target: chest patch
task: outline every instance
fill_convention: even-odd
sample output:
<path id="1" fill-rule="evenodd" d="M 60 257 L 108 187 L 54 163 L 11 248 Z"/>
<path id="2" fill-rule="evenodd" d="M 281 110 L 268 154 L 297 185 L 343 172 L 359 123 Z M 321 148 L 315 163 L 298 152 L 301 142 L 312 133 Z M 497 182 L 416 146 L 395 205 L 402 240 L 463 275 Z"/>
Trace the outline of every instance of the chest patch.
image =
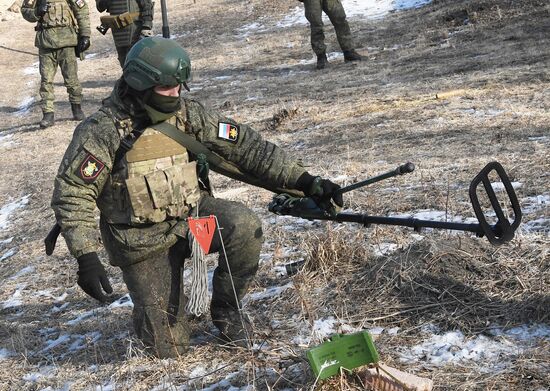
<path id="1" fill-rule="evenodd" d="M 218 128 L 218 138 L 224 140 L 234 143 L 237 143 L 239 136 L 239 127 L 236 125 L 228 123 L 220 122 L 219 121 Z"/>
<path id="2" fill-rule="evenodd" d="M 78 7 L 79 8 L 85 7 L 83 6 L 86 4 L 84 0 L 75 0 L 75 3 Z"/>
<path id="3" fill-rule="evenodd" d="M 75 174 L 86 183 L 91 183 L 95 181 L 104 168 L 105 166 L 103 163 L 90 153 L 89 152 L 80 165 L 79 165 Z"/>

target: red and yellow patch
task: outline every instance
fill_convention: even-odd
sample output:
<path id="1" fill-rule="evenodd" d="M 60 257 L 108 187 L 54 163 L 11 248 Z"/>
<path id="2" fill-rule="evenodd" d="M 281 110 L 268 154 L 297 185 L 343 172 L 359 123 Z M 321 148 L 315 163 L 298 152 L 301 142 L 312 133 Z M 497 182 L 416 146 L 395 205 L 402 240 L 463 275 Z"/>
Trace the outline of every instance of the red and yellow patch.
<path id="1" fill-rule="evenodd" d="M 105 167 L 105 164 L 91 154 L 89 152 L 77 169 L 76 175 L 85 182 L 90 183 L 94 182 Z"/>

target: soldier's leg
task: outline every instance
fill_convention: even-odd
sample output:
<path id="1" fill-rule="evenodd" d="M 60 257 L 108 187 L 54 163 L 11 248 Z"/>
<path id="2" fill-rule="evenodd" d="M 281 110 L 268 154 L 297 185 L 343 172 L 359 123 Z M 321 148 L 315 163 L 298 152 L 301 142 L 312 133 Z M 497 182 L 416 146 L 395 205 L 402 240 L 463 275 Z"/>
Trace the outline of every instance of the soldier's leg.
<path id="1" fill-rule="evenodd" d="M 151 259 L 128 266 L 122 266 L 123 277 L 131 296 L 134 305 L 133 314 L 133 324 L 137 335 L 151 353 L 161 358 L 176 358 L 185 352 L 189 345 L 189 327 L 185 312 L 186 299 L 183 293 L 182 272 L 185 257 L 189 256 L 189 245 L 187 240 L 181 238 L 170 250 Z"/>
<path id="2" fill-rule="evenodd" d="M 326 51 L 326 46 L 324 42 L 324 36 L 322 16 L 322 0 L 304 0 L 305 16 L 308 21 L 310 25 L 311 33 L 311 44 L 313 51 L 318 55 L 323 55 Z"/>
<path id="3" fill-rule="evenodd" d="M 352 37 L 349 25 L 346 19 L 345 11 L 340 1 L 341 0 L 323 0 L 323 11 L 326 13 L 334 27 L 339 44 L 343 52 L 354 50 Z"/>
<path id="4" fill-rule="evenodd" d="M 41 82 L 39 92 L 41 99 L 41 105 L 43 113 L 54 113 L 54 98 L 55 100 L 53 83 L 58 64 L 57 59 L 57 49 L 39 49 L 39 69 L 41 78 Z"/>
<path id="5" fill-rule="evenodd" d="M 122 69 L 123 68 L 127 53 L 131 47 L 132 46 L 116 46 L 117 56 L 120 65 Z"/>
<path id="6" fill-rule="evenodd" d="M 243 329 L 241 319 L 237 310 L 240 306 L 240 302 L 247 290 L 258 268 L 259 257 L 263 239 L 261 223 L 257 216 L 249 209 L 240 203 L 209 197 L 202 197 L 199 206 L 199 216 L 213 215 L 217 217 L 223 242 L 223 247 L 216 230 L 211 247 L 211 252 L 219 252 L 219 262 L 213 277 L 213 289 L 211 311 L 213 322 L 220 329 L 223 337 L 232 341 L 245 341 L 247 330 Z M 227 258 L 223 255 L 224 248 Z"/>
<path id="7" fill-rule="evenodd" d="M 69 103 L 80 105 L 82 100 L 82 88 L 78 78 L 78 68 L 75 54 L 74 47 L 66 47 L 62 49 L 59 49 L 58 60 L 64 80 L 64 84 L 69 95 Z"/>

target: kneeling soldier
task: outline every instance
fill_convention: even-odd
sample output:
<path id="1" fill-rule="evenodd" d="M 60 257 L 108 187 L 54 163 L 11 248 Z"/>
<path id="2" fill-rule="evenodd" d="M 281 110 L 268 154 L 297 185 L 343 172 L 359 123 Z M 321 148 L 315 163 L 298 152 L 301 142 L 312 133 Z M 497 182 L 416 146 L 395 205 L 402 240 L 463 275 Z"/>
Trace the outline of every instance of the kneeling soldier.
<path id="1" fill-rule="evenodd" d="M 134 304 L 133 320 L 137 336 L 159 357 L 174 357 L 184 352 L 189 344 L 189 333 L 184 309 L 185 299 L 181 278 L 184 259 L 191 254 L 187 217 L 216 215 L 224 245 L 216 232 L 210 251 L 220 253 L 218 265 L 214 273 L 210 313 L 222 339 L 243 346 L 249 327 L 239 314 L 240 302 L 257 270 L 262 240 L 261 222 L 252 211 L 240 203 L 213 198 L 203 184 L 208 182 L 197 146 L 202 149 L 209 162 L 217 160 L 240 171 L 245 181 L 270 189 L 296 189 L 308 195 L 315 195 L 328 207 L 332 200 L 341 206 L 342 198 L 334 193 L 340 187 L 328 180 L 312 176 L 295 160 L 279 147 L 265 140 L 253 129 L 207 109 L 197 101 L 180 98 L 181 86 L 185 87 L 191 72 L 190 60 L 185 50 L 174 41 L 150 36 L 137 42 L 128 53 L 121 77 L 100 109 L 77 127 L 56 175 L 52 206 L 70 252 L 78 260 L 78 284 L 89 295 L 104 302 L 112 291 L 106 272 L 99 259 L 94 211 L 97 204 L 100 214 L 100 232 L 111 263 L 120 268 Z M 193 141 L 180 142 L 182 136 Z M 217 163 L 209 166 L 218 171 Z"/>

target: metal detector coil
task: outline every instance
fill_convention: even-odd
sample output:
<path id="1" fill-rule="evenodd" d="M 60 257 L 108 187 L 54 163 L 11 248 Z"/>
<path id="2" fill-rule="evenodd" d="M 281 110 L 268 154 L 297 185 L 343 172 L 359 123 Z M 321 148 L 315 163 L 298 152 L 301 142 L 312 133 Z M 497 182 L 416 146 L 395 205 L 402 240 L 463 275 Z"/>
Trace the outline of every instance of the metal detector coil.
<path id="1" fill-rule="evenodd" d="M 469 188 L 469 195 L 475 214 L 483 233 L 493 245 L 499 245 L 507 242 L 513 239 L 515 231 L 521 222 L 522 214 L 518 200 L 509 178 L 501 164 L 495 161 L 488 164 L 484 167 L 472 181 Z M 512 207 L 514 218 L 512 224 L 504 214 L 500 203 L 496 195 L 488 175 L 493 171 L 497 174 L 505 189 Z M 486 217 L 482 209 L 477 192 L 480 183 L 482 183 L 496 216 L 497 220 L 496 225 L 490 225 L 487 221 Z"/>

